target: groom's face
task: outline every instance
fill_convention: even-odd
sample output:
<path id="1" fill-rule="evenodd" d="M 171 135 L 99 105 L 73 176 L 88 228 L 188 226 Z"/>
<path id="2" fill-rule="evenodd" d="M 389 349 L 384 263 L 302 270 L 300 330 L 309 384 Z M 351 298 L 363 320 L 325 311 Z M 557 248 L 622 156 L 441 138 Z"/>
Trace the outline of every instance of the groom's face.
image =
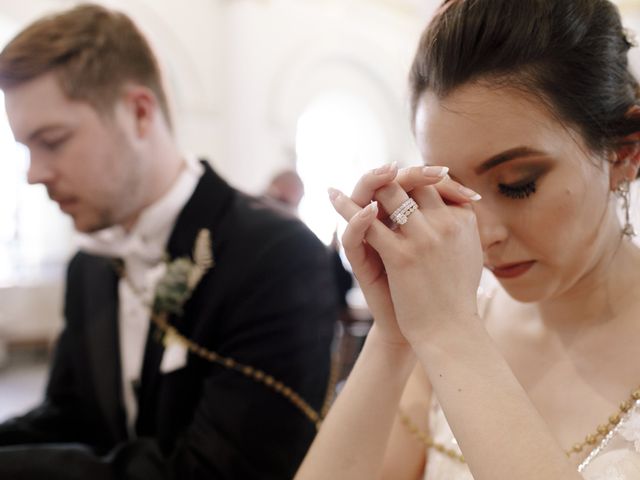
<path id="1" fill-rule="evenodd" d="M 130 132 L 132 123 L 127 121 L 126 113 L 117 103 L 111 113 L 99 113 L 90 103 L 68 99 L 62 90 L 54 73 L 48 73 L 18 86 L 8 89 L 5 93 L 5 104 L 10 125 L 17 141 L 25 145 L 30 152 L 29 183 L 44 185 L 51 199 L 57 203 L 62 211 L 71 216 L 78 231 L 91 232 L 117 224 L 126 224 L 139 207 L 139 200 L 143 177 L 141 166 Z"/>

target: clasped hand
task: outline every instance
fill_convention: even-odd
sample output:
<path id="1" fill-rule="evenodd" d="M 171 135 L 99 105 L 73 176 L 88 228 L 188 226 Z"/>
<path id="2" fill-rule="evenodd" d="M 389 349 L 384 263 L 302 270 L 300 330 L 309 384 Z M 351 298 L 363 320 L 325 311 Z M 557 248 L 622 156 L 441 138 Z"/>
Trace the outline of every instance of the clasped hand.
<path id="1" fill-rule="evenodd" d="M 399 170 L 395 165 L 388 165 L 362 175 L 350 197 L 334 189 L 330 189 L 330 198 L 335 209 L 349 223 L 342 238 L 345 252 L 375 320 L 375 327 L 379 335 L 390 344 L 411 346 L 434 339 L 442 329 L 459 328 L 455 323 L 477 318 L 476 294 L 482 269 L 482 251 L 475 214 L 471 206 L 471 202 L 479 200 L 479 195 L 449 178 L 445 167 L 411 167 Z M 405 224 L 399 226 L 388 220 L 388 215 L 410 197 L 417 203 L 418 209 L 409 215 Z"/>

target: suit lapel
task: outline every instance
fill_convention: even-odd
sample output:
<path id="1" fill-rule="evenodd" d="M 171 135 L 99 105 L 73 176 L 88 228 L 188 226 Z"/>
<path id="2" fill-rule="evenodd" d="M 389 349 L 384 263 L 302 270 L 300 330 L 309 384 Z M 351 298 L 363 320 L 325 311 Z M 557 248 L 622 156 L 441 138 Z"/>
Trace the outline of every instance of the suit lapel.
<path id="1" fill-rule="evenodd" d="M 190 256 L 198 233 L 203 228 L 209 229 L 215 243 L 216 235 L 216 227 L 227 210 L 235 192 L 225 181 L 216 174 L 206 162 L 202 162 L 204 167 L 204 172 L 191 198 L 179 215 L 168 243 L 168 251 L 172 259 L 184 256 Z"/>
<path id="2" fill-rule="evenodd" d="M 121 400 L 121 376 L 118 331 L 118 277 L 107 259 L 94 257 L 85 277 L 87 291 L 90 292 L 90 301 L 85 303 L 86 314 L 85 318 L 89 319 L 86 326 L 88 350 L 93 372 L 91 376 L 97 395 L 97 399 L 107 424 L 108 432 L 115 442 L 121 441 L 126 435 L 126 430 L 124 412 Z"/>
<path id="3" fill-rule="evenodd" d="M 169 240 L 167 250 L 171 260 L 181 257 L 191 257 L 192 252 L 198 232 L 202 229 L 210 229 L 215 244 L 215 227 L 226 210 L 233 197 L 234 190 L 211 169 L 207 162 L 203 162 L 204 172 L 191 197 L 179 215 Z M 139 393 L 139 409 L 136 430 L 139 435 L 146 435 L 155 433 L 156 429 L 155 422 L 160 381 L 160 366 L 164 350 L 161 333 L 152 322 L 150 327 L 145 350 Z M 188 336 L 191 332 L 191 322 L 171 317 L 170 321 L 175 324 L 179 321 L 180 332 Z"/>

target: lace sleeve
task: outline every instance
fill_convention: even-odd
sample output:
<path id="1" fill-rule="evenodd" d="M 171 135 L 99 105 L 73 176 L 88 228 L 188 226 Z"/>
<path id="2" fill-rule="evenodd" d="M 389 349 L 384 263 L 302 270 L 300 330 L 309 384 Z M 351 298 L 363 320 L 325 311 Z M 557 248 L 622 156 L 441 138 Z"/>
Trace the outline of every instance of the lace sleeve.
<path id="1" fill-rule="evenodd" d="M 611 431 L 591 453 L 579 468 L 586 480 L 640 480 L 640 400 L 637 400 L 632 408 L 621 421 L 616 428 Z"/>

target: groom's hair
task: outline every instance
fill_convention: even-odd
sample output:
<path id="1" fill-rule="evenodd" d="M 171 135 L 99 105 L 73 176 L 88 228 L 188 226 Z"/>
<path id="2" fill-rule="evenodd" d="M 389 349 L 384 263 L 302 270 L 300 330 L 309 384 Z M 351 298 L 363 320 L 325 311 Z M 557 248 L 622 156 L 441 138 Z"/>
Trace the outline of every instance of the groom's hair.
<path id="1" fill-rule="evenodd" d="M 147 40 L 129 17 L 122 13 L 92 4 L 83 4 L 69 10 L 46 16 L 29 25 L 10 41 L 0 53 L 0 89 L 5 90 L 25 83 L 49 72 L 55 72 L 62 89 L 69 99 L 87 102 L 99 112 L 105 114 L 111 113 L 124 85 L 128 82 L 133 82 L 147 87 L 154 93 L 167 123 L 171 126 L 171 117 L 158 62 Z"/>

